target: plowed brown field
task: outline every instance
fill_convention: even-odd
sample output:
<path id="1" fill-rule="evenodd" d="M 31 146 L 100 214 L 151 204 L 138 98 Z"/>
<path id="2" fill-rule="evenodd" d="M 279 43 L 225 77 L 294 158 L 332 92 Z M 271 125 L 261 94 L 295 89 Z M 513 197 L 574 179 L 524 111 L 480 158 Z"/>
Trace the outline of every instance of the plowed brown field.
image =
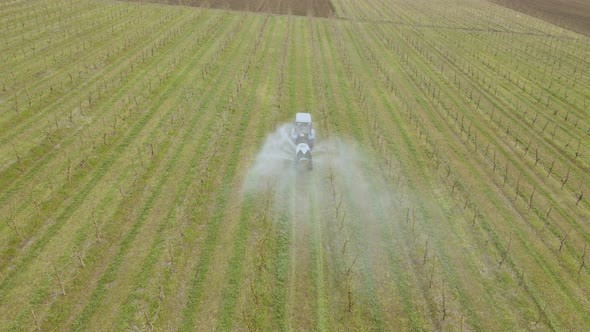
<path id="1" fill-rule="evenodd" d="M 535 16 L 549 22 L 560 26 L 586 35 L 590 35 L 590 1 L 584 0 L 489 0 L 492 2 L 497 3 L 506 7 L 517 10 L 529 15 Z"/>
<path id="2" fill-rule="evenodd" d="M 191 6 L 212 8 L 227 9 L 242 11 L 265 12 L 275 14 L 288 14 L 302 16 L 327 17 L 331 17 L 335 16 L 335 10 L 330 0 L 250 0 L 246 1 L 242 0 L 152 0 L 144 2 L 149 2 Z"/>

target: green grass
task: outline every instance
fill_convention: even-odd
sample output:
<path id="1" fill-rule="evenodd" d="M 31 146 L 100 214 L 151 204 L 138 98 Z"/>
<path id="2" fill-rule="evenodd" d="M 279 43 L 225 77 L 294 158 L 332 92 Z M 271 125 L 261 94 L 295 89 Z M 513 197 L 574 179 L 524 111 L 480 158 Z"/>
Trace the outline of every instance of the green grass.
<path id="1" fill-rule="evenodd" d="M 590 121 L 587 115 L 590 92 L 590 45 L 589 38 L 481 0 L 392 1 L 333 1 L 339 18 L 293 17 L 165 5 L 77 0 L 15 1 L 0 3 L 0 216 L 0 330 L 95 330 L 106 329 L 219 330 L 364 329 L 441 330 L 588 329 L 589 269 L 590 217 Z M 298 112 L 312 112 L 319 141 L 337 137 L 357 147 L 362 157 L 358 178 L 343 176 L 334 180 L 336 194 L 333 198 L 328 171 L 315 168 L 306 190 L 293 180 L 286 187 L 242 195 L 242 183 L 267 134 Z"/>

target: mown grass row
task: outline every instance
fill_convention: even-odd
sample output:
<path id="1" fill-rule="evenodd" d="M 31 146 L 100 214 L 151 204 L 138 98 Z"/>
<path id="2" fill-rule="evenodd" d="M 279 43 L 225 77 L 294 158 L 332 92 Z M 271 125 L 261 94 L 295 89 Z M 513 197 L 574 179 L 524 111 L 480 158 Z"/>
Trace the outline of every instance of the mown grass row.
<path id="1" fill-rule="evenodd" d="M 411 57 L 409 58 L 414 59 L 416 57 Z M 416 92 L 413 93 L 416 94 Z M 419 92 L 418 93 L 419 95 Z"/>
<path id="2" fill-rule="evenodd" d="M 358 221 L 363 219 L 358 217 L 358 211 L 349 211 L 345 208 L 350 205 L 354 206 L 352 197 L 353 191 L 343 186 L 344 179 L 337 178 L 345 174 L 339 172 L 335 175 L 331 165 L 328 170 L 318 175 L 322 180 L 319 192 L 323 193 L 319 202 L 322 212 L 321 223 L 326 260 L 326 285 L 327 293 L 332 294 L 326 304 L 326 311 L 329 316 L 330 326 L 337 326 L 338 329 L 347 327 L 354 328 L 362 326 L 368 328 L 373 325 L 382 328 L 381 311 L 377 305 L 368 305 L 376 296 L 375 283 L 369 263 L 368 250 L 362 250 L 367 245 L 364 228 L 359 226 Z M 327 37 L 323 33 L 324 24 L 310 20 L 309 25 L 310 41 L 313 52 L 313 58 L 314 86 L 318 89 L 319 105 L 315 113 L 324 118 L 316 130 L 322 131 L 324 139 L 329 139 L 336 132 L 330 132 L 334 126 L 339 128 L 350 123 L 334 112 L 335 107 L 328 105 L 336 105 L 332 95 L 337 91 L 330 91 L 330 73 L 329 69 L 336 59 L 329 60 L 335 55 L 323 44 Z M 369 316 L 370 325 L 358 317 Z"/>
<path id="3" fill-rule="evenodd" d="M 31 204 L 42 205 L 47 198 L 37 198 L 36 192 L 45 193 L 48 189 L 47 182 L 40 181 L 34 186 L 22 186 L 35 177 L 45 178 L 49 173 L 55 177 L 55 168 L 59 167 L 58 178 L 65 177 L 70 173 L 76 173 L 80 167 L 82 172 L 87 172 L 84 168 L 94 162 L 93 157 L 99 138 L 105 143 L 107 136 L 112 143 L 113 134 L 118 134 L 116 129 L 111 131 L 101 126 L 89 126 L 90 122 L 76 120 L 81 125 L 85 125 L 85 130 L 75 129 L 69 129 L 55 134 L 51 134 L 44 138 L 42 142 L 25 155 L 20 152 L 20 159 L 18 163 L 13 164 L 11 168 L 3 172 L 3 178 L 8 181 L 6 193 L 2 197 L 3 207 L 11 207 L 15 218 L 21 219 L 20 214 L 31 210 Z M 138 114 L 144 105 L 136 102 L 134 106 L 128 105 L 130 109 L 122 112 L 117 110 L 122 99 L 127 99 L 129 95 L 125 95 L 126 91 L 138 83 L 137 78 L 124 82 L 123 88 L 105 103 L 103 108 L 99 108 L 88 111 L 87 116 L 93 116 L 96 122 L 100 121 L 117 124 L 118 119 L 118 127 L 125 127 L 125 119 Z M 31 200 L 22 200 L 15 204 L 15 195 L 22 193 L 26 189 Z M 79 154 L 69 153 L 67 149 L 74 144 L 78 145 L 79 150 L 84 152 Z M 55 144 L 66 151 L 58 158 L 53 158 L 57 153 L 54 148 Z M 58 110 L 65 105 L 59 106 L 48 110 Z M 22 231 L 24 237 L 29 231 Z M 19 227 L 29 227 L 19 223 Z M 22 217 L 23 221 L 31 218 Z M 23 130 L 17 130 L 13 133 L 17 133 Z M 71 103 L 68 107 L 75 107 Z M 147 69 L 144 69 L 143 74 L 145 74 Z M 119 66 L 118 70 L 123 70 Z"/>
<path id="4" fill-rule="evenodd" d="M 160 121 L 160 123 L 164 123 L 167 122 L 167 118 L 166 120 L 165 118 L 163 122 L 161 118 Z M 150 144 L 156 143 L 157 142 L 154 142 Z M 138 123 L 138 124 L 142 124 L 140 123 L 142 122 Z M 139 128 L 138 126 L 137 128 Z"/>
<path id="5" fill-rule="evenodd" d="M 233 326 L 242 326 L 252 330 L 271 327 L 275 329 L 284 330 L 287 324 L 287 317 L 285 317 L 286 299 L 286 279 L 289 254 L 288 234 L 284 233 L 286 229 L 286 211 L 290 210 L 282 205 L 289 201 L 286 197 L 282 198 L 281 193 L 275 193 L 272 188 L 258 188 L 255 193 L 247 193 L 249 198 L 257 197 L 257 204 L 253 207 L 254 215 L 251 221 L 250 247 L 245 252 L 254 257 L 245 268 L 242 287 L 240 293 L 241 302 L 234 316 Z M 275 60 L 268 64 L 269 77 L 264 85 L 264 94 L 267 98 L 258 110 L 261 118 L 257 131 L 258 147 L 262 144 L 267 133 L 275 129 L 285 115 L 285 111 L 283 106 L 285 74 L 286 65 L 289 54 L 287 46 L 290 38 L 290 19 L 272 18 L 273 32 L 269 45 L 275 49 L 269 56 Z M 248 151 L 252 156 L 256 153 L 256 149 Z M 262 182 L 259 186 L 265 186 Z"/>
<path id="6" fill-rule="evenodd" d="M 17 66 L 8 67 L 12 72 L 11 76 L 14 80 L 9 81 L 11 88 L 25 95 L 8 96 L 13 108 L 13 112 L 8 112 L 4 120 L 15 120 L 20 126 L 25 118 L 28 125 L 32 120 L 44 117 L 47 110 L 56 110 L 47 106 L 53 102 L 55 107 L 63 101 L 63 93 L 81 84 L 85 87 L 90 81 L 96 90 L 98 86 L 105 88 L 113 83 L 113 76 L 102 77 L 104 81 L 96 81 L 97 76 L 97 69 L 103 67 L 107 56 L 103 53 L 108 53 L 110 57 L 116 57 L 118 53 L 126 50 L 131 44 L 128 40 L 122 39 L 116 40 L 122 42 L 113 44 L 111 38 L 124 31 L 137 31 L 138 41 L 153 32 L 153 28 L 159 26 L 130 26 L 129 17 L 116 20 L 112 20 L 108 18 L 101 22 L 97 13 L 90 20 L 62 23 L 66 29 L 79 26 L 88 21 L 92 23 L 100 22 L 102 24 L 86 30 L 82 33 L 68 30 L 64 37 L 67 44 L 61 45 L 48 44 L 46 54 L 33 55 L 28 61 L 30 65 L 25 67 Z M 81 103 L 85 101 L 88 93 L 80 93 L 81 101 L 61 110 L 71 118 L 72 112 L 76 106 L 82 107 Z M 167 22 L 172 23 L 170 17 L 163 17 L 153 22 L 160 24 Z M 38 109 L 42 105 L 45 112 L 31 112 L 30 108 Z M 119 57 L 128 61 L 138 56 L 127 54 L 128 58 Z M 61 48 L 63 53 L 56 57 L 56 50 Z M 39 121 L 38 125 L 47 125 L 46 121 Z M 81 42 L 85 45 L 83 49 L 79 49 Z M 94 91 L 94 99 L 100 91 Z M 16 145 L 19 149 L 25 141 Z M 52 56 L 53 60 L 48 62 L 47 58 Z M 23 64 L 20 58 L 16 64 Z M 84 108 L 73 113 L 83 112 Z M 67 56 L 63 48 L 69 51 Z M 63 114 L 57 118 L 61 121 Z M 130 16 L 135 13 L 125 13 Z M 103 11 L 107 12 L 108 6 Z M 139 16 L 140 12 L 134 11 Z M 103 76 L 106 72 L 100 72 Z M 51 124 L 54 119 L 49 120 Z M 50 37 L 45 36 L 45 40 Z"/>
<path id="7" fill-rule="evenodd" d="M 526 147 L 525 150 L 524 154 L 526 155 Z"/>
<path id="8" fill-rule="evenodd" d="M 197 124 L 202 124 L 199 117 L 203 114 L 199 112 L 195 112 L 194 115 L 197 115 L 191 120 L 187 131 L 179 140 L 179 146 L 173 148 L 174 153 L 169 158 L 165 158 L 170 161 L 166 164 L 166 168 L 159 172 L 166 175 L 160 178 L 151 195 L 147 200 L 138 217 L 137 222 L 142 222 L 140 221 L 146 218 L 147 211 L 153 210 L 151 204 L 160 194 L 160 190 L 168 181 L 172 182 L 168 185 L 173 188 L 176 187 L 176 179 L 169 178 L 175 174 L 174 169 L 181 166 L 176 166 L 176 162 L 180 156 L 180 153 L 184 151 L 184 147 L 189 143 L 198 131 L 194 129 L 197 128 Z M 200 73 L 197 67 L 197 62 L 189 62 L 187 69 L 191 70 L 194 77 L 200 74 Z M 163 221 L 157 228 L 159 234 L 167 225 Z M 157 200 L 164 206 L 168 206 L 168 201 L 161 198 Z M 115 306 L 117 303 L 112 296 L 111 298 L 109 306 Z M 186 162 L 191 161 L 192 155 L 188 153 Z M 133 249 L 134 251 L 141 250 L 139 245 L 135 245 Z M 190 80 L 190 78 L 180 76 L 178 80 Z M 133 262 L 130 262 L 124 267 L 129 269 Z M 137 233 L 130 232 L 128 236 L 136 236 Z M 88 307 L 93 308 L 92 298 Z M 155 236 L 142 236 L 142 238 L 150 238 Z M 84 312 L 78 317 L 85 318 Z M 76 324 L 78 320 L 74 321 L 74 326 L 77 327 Z M 125 249 L 123 242 L 121 250 Z M 176 197 L 180 199 L 179 192 Z M 132 231 L 134 230 L 136 225 L 140 225 L 136 223 Z M 145 241 L 148 245 L 151 242 Z M 201 132 L 201 134 L 206 134 L 205 132 Z M 160 219 L 158 218 L 149 218 L 152 219 Z M 153 211 L 150 215 L 154 215 Z M 117 272 L 125 275 L 122 272 Z M 161 218 L 165 221 L 167 219 Z M 108 269 L 106 273 L 110 272 Z M 152 249 L 154 246 L 152 243 Z M 172 196 L 167 199 L 174 197 Z M 106 274 L 102 278 L 104 278 Z"/>
<path id="9" fill-rule="evenodd" d="M 200 180 L 202 185 L 203 185 L 204 178 L 203 177 L 203 173 L 205 173 L 205 176 L 210 177 L 212 178 L 209 180 L 204 180 L 208 182 L 207 188 L 211 189 L 215 187 L 215 183 L 211 183 L 209 182 L 214 180 L 214 175 L 216 177 L 218 173 L 213 173 L 211 168 L 210 170 L 209 167 L 213 168 L 220 161 L 216 160 L 218 159 L 224 155 L 217 149 L 221 146 L 225 146 L 226 145 L 222 142 L 227 138 L 226 134 L 231 134 L 231 129 L 226 127 L 224 127 L 231 124 L 227 123 L 223 128 L 219 128 L 224 130 L 220 131 L 225 134 L 224 135 L 214 142 L 209 142 L 216 146 L 214 149 L 214 159 L 206 159 L 212 161 L 210 165 L 208 161 L 207 169 L 202 172 Z M 185 252 L 187 248 L 179 248 L 173 251 L 175 252 L 172 255 L 172 260 L 176 260 L 178 256 L 178 252 Z M 178 313 L 175 314 L 173 310 L 170 308 L 164 308 L 166 309 L 162 309 L 168 314 L 178 315 Z M 195 197 L 193 195 L 193 198 L 197 198 L 197 199 L 202 201 L 203 202 L 206 197 L 202 194 L 200 194 Z M 166 305 L 172 305 L 172 309 L 174 306 L 178 306 L 178 304 L 173 302 L 171 303 L 165 303 L 169 301 L 163 301 L 165 306 Z M 223 103 L 222 104 L 217 106 L 221 109 L 222 109 L 228 106 Z M 194 208 L 189 208 L 187 212 L 190 214 L 194 211 Z M 169 278 L 174 277 L 174 273 L 168 275 L 168 272 L 166 278 Z M 227 92 L 231 91 L 231 88 L 228 86 L 225 91 Z M 229 66 L 225 66 L 226 70 L 230 69 L 234 69 L 233 68 Z M 194 266 L 192 262 L 191 262 L 189 266 L 190 268 L 194 268 Z M 196 244 L 190 243 L 190 246 L 194 246 Z M 228 72 L 229 73 L 234 73 L 233 70 Z M 188 240 L 191 238 L 189 237 L 183 240 Z M 165 321 L 162 323 L 170 323 L 166 321 Z M 217 130 L 212 130 L 219 132 L 219 129 Z M 166 291 L 168 291 L 168 287 L 166 287 Z M 223 82 L 223 79 L 218 81 Z M 187 230 L 187 235 L 189 232 L 189 230 Z M 234 56 L 238 54 L 234 53 Z M 184 234 L 184 231 L 181 232 Z M 227 90 L 229 87 L 229 91 Z M 219 180 L 215 180 L 213 181 L 217 181 Z M 237 40 L 241 40 L 241 37 L 240 39 Z M 233 123 L 232 126 L 234 125 Z M 203 208 L 198 208 L 201 209 Z M 154 301 L 157 302 L 159 301 Z"/>
<path id="10" fill-rule="evenodd" d="M 252 110 L 247 108 L 242 110 L 240 116 L 234 116 L 236 120 L 235 126 L 230 129 L 233 145 L 230 149 L 231 153 L 227 153 L 225 164 L 227 168 L 224 178 L 219 181 L 219 186 L 218 207 L 209 222 L 206 238 L 204 244 L 204 251 L 200 257 L 196 273 L 192 281 L 191 291 L 189 294 L 188 305 L 183 312 L 183 320 L 181 324 L 181 329 L 190 330 L 194 323 L 195 318 L 194 312 L 197 307 L 202 305 L 201 301 L 204 295 L 208 290 L 203 287 L 208 280 L 209 274 L 217 267 L 211 266 L 215 263 L 214 256 L 214 252 L 218 246 L 219 238 L 225 214 L 224 210 L 230 204 L 229 200 L 234 186 L 234 177 L 237 173 L 239 150 L 248 125 L 251 122 L 249 118 Z M 252 63 L 247 61 L 242 64 L 243 70 L 236 70 L 236 76 L 238 76 L 238 86 L 236 94 L 233 98 L 239 100 L 244 92 L 248 87 L 249 70 Z M 259 45 L 254 38 L 254 44 L 257 48 Z M 255 54 L 259 51 L 255 49 L 251 54 Z M 262 24 L 260 20 L 256 20 L 258 25 Z M 241 86 L 243 81 L 244 87 Z M 260 31 L 256 29 L 253 31 Z"/>
<path id="11" fill-rule="evenodd" d="M 98 146 L 94 144 L 93 143 L 92 150 L 94 150 L 98 149 L 100 151 L 104 151 L 108 149 L 105 149 L 104 145 Z M 70 140 L 66 142 L 69 144 L 75 144 L 77 143 L 74 138 L 70 138 Z M 115 135 L 111 135 L 110 137 L 109 135 L 109 142 L 107 143 L 115 143 L 113 142 L 116 137 L 111 137 Z M 47 153 L 47 158 L 54 157 L 56 153 Z M 96 162 L 92 161 L 88 161 L 88 163 L 94 164 Z M 22 178 L 24 179 L 16 179 L 19 180 L 25 180 L 28 178 L 26 177 Z M 88 150 L 88 146 L 84 147 L 84 145 L 81 145 L 86 149 L 84 150 Z M 63 163 L 63 160 L 58 160 L 58 161 Z M 59 146 L 61 147 L 61 144 L 63 144 L 63 142 L 61 142 Z M 114 134 L 118 134 L 115 130 Z M 115 96 L 120 98 L 120 94 L 119 96 Z M 74 170 L 72 173 L 76 173 Z M 89 166 L 87 165 L 81 165 L 84 166 Z M 63 174 L 65 175 L 65 171 Z M 135 114 L 139 114 L 139 111 L 138 113 Z"/>
<path id="12" fill-rule="evenodd" d="M 232 328 L 240 291 L 243 285 L 244 267 L 247 261 L 246 250 L 246 244 L 252 234 L 251 229 L 253 221 L 250 216 L 256 211 L 251 198 L 242 198 L 242 192 L 231 189 L 227 211 L 234 213 L 226 213 L 223 219 L 225 223 L 223 233 L 219 238 L 216 250 L 215 261 L 224 261 L 228 264 L 214 264 L 207 279 L 226 282 L 213 292 L 207 292 L 208 303 L 197 317 L 198 321 L 204 322 L 209 321 L 212 327 L 214 323 L 216 328 L 228 330 Z M 260 103 L 267 104 L 266 98 L 261 98 L 257 92 L 260 85 L 267 80 L 272 73 L 265 67 L 258 66 L 258 64 L 267 62 L 270 48 L 269 36 L 273 31 L 270 17 L 257 17 L 257 28 L 253 34 L 251 46 L 243 70 L 237 71 L 245 83 L 243 89 L 245 90 L 236 101 L 234 114 L 241 114 L 242 118 L 238 116 L 239 126 L 230 132 L 234 141 L 231 155 L 235 156 L 236 173 L 230 188 L 239 187 L 244 180 L 245 166 L 245 157 L 253 153 L 257 135 L 265 123 L 260 122 L 260 118 L 265 112 Z M 216 309 L 221 313 L 216 319 L 211 319 Z M 221 274 L 225 277 L 216 277 Z M 239 209 L 239 213 L 233 212 Z"/>
<path id="13" fill-rule="evenodd" d="M 411 286 L 411 280 L 417 280 L 420 273 L 417 270 L 412 278 L 404 278 L 404 274 L 403 270 L 399 269 L 396 273 L 397 277 L 401 281 L 406 280 L 400 285 L 402 290 Z M 419 208 L 423 217 L 429 218 L 427 216 L 433 212 L 429 209 L 424 207 L 424 203 L 419 200 L 415 203 Z M 415 317 L 410 326 L 414 326 L 415 328 L 425 323 L 419 321 L 426 320 L 429 318 L 426 318 L 428 314 L 427 312 L 421 312 L 420 314 L 426 317 L 422 318 L 414 316 Z M 407 313 L 415 312 L 416 308 L 416 302 L 411 300 L 406 300 L 406 307 Z M 379 108 L 378 104 L 374 104 L 374 99 L 369 105 Z M 410 147 L 412 146 L 411 140 L 408 140 L 407 146 Z M 410 298 L 410 295 L 401 296 L 406 299 Z M 403 132 L 403 129 L 399 130 L 395 130 L 396 133 Z M 403 155 L 403 153 L 397 152 L 395 156 Z M 425 295 L 416 295 L 420 298 Z M 432 310 L 436 311 L 436 308 L 429 308 Z M 358 71 L 356 75 L 363 75 L 363 73 L 359 74 Z M 376 145 L 376 149 L 380 149 L 378 145 Z M 409 269 L 413 271 L 416 267 L 412 268 Z M 364 80 L 361 78 L 356 78 L 362 81 Z M 415 192 L 412 192 L 412 196 L 416 194 Z M 435 324 L 436 321 L 432 321 L 431 323 Z M 349 80 L 355 80 L 353 77 Z M 361 102 L 360 108 L 363 107 Z M 398 260 L 401 258 L 393 258 Z M 417 167 L 423 167 L 422 165 Z M 415 188 L 414 191 L 418 191 Z M 354 59 L 352 55 L 350 56 Z M 421 204 L 423 206 L 420 208 Z M 412 155 L 415 153 L 411 153 Z M 412 315 L 409 316 L 412 317 Z"/>
<path id="14" fill-rule="evenodd" d="M 351 94 L 346 91 L 354 91 L 354 85 L 358 83 L 350 70 L 351 66 L 346 50 L 341 46 L 335 46 L 342 43 L 342 26 L 335 30 L 326 25 L 324 28 L 322 41 L 329 41 L 322 43 L 322 54 L 333 60 L 324 62 L 333 64 L 332 69 L 330 89 L 333 92 L 328 95 L 341 96 L 333 99 L 333 121 L 338 124 L 337 128 L 341 130 L 340 134 L 350 133 L 343 139 L 347 140 L 352 139 L 357 142 L 372 142 L 373 136 L 364 119 L 368 118 L 366 111 L 363 106 L 362 98 L 357 93 Z M 377 287 L 387 288 L 395 302 L 404 308 L 405 312 L 393 318 L 403 321 L 409 320 L 408 326 L 418 327 L 419 313 L 413 310 L 413 302 L 417 301 L 403 284 L 409 284 L 408 280 L 400 263 L 402 253 L 398 252 L 386 243 L 377 242 L 389 248 L 384 255 L 388 264 L 382 268 L 391 269 L 391 274 L 396 276 L 390 281 L 397 286 L 393 289 L 381 284 Z M 376 226 L 375 216 L 365 215 L 360 211 L 356 211 L 359 205 L 354 204 L 355 199 L 349 198 L 345 207 L 350 224 L 346 229 L 354 235 L 353 240 L 361 242 L 348 244 L 354 247 L 358 246 L 356 250 L 361 260 L 354 264 L 359 264 L 368 258 L 364 255 L 375 254 L 363 248 L 361 239 L 354 239 L 369 236 L 370 230 Z M 371 293 L 369 280 L 360 279 L 355 287 L 360 287 L 355 291 L 361 294 L 365 292 Z M 359 145 L 361 157 L 366 154 L 371 160 L 377 148 L 374 144 L 370 150 L 368 144 Z M 348 185 L 348 190 L 343 189 L 340 194 L 346 197 L 360 195 L 362 194 L 347 191 L 359 191 L 357 187 Z M 368 317 L 372 316 L 371 311 L 376 309 L 372 307 L 360 307 L 356 308 L 361 318 L 368 310 Z M 360 320 L 357 316 L 356 324 L 363 326 L 370 326 L 372 322 Z M 366 298 L 360 297 L 356 301 L 366 301 Z M 343 264 L 353 264 L 351 260 Z M 381 268 L 373 266 L 374 270 Z M 391 308 L 397 312 L 398 308 Z M 343 276 L 335 276 L 339 279 Z M 375 176 L 379 177 L 379 172 Z"/>

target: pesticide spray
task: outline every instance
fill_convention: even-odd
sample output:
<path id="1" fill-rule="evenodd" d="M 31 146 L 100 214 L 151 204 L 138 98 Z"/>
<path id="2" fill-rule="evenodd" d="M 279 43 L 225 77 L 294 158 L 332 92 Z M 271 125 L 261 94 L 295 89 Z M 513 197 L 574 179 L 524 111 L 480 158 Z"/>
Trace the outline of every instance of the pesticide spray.
<path id="1" fill-rule="evenodd" d="M 376 151 L 352 140 L 340 138 L 333 134 L 328 138 L 321 137 L 322 133 L 318 131 L 313 150 L 313 169 L 301 172 L 294 165 L 295 159 L 294 150 L 296 146 L 290 135 L 293 124 L 284 124 L 268 136 L 246 175 L 242 190 L 244 196 L 258 200 L 253 209 L 255 214 L 269 206 L 268 218 L 252 218 L 254 226 L 260 219 L 269 224 L 271 231 L 256 231 L 254 236 L 274 236 L 275 240 L 288 245 L 290 286 L 309 285 L 310 272 L 324 277 L 314 280 L 326 283 L 325 288 L 330 290 L 330 310 L 336 314 L 343 312 L 347 314 L 356 306 L 370 307 L 381 289 L 386 289 L 395 283 L 404 284 L 406 275 L 397 274 L 397 267 L 411 266 L 418 256 L 422 267 L 427 259 L 432 263 L 429 268 L 435 269 L 437 251 L 434 239 L 436 234 L 429 233 L 421 216 L 428 212 L 429 202 L 413 195 L 404 176 L 402 164 L 389 156 L 386 164 Z M 299 302 L 307 299 L 294 297 Z M 416 214 L 417 207 L 423 209 Z M 256 243 L 267 243 L 261 240 Z"/>
<path id="2" fill-rule="evenodd" d="M 358 206 L 352 208 L 364 211 L 375 205 L 377 201 L 388 201 L 391 197 L 385 181 L 379 177 L 380 172 L 372 159 L 361 152 L 356 143 L 333 137 L 326 139 L 318 139 L 313 149 L 313 169 L 308 171 L 302 171 L 297 167 L 295 154 L 296 144 L 292 138 L 293 124 L 284 124 L 274 132 L 268 135 L 246 176 L 243 187 L 243 194 L 262 192 L 270 189 L 277 194 L 283 193 L 282 197 L 288 197 L 285 193 L 291 191 L 300 196 L 312 197 L 323 202 L 336 199 L 340 200 L 344 196 L 353 204 Z"/>
<path id="3" fill-rule="evenodd" d="M 401 211 L 400 204 L 383 170 L 370 154 L 353 141 L 338 138 L 333 135 L 327 139 L 317 136 L 313 150 L 313 169 L 303 171 L 296 168 L 295 142 L 291 138 L 292 124 L 284 124 L 268 136 L 246 175 L 242 190 L 243 195 L 259 200 L 256 214 L 270 206 L 268 219 L 278 237 L 287 236 L 291 254 L 289 262 L 291 269 L 300 269 L 292 276 L 304 279 L 308 278 L 310 251 L 315 251 L 314 257 L 330 267 L 330 281 L 334 292 L 342 294 L 334 298 L 349 299 L 350 285 L 368 280 L 373 284 L 385 283 L 390 276 L 382 273 L 387 256 L 383 249 L 398 241 L 391 236 L 403 238 L 404 232 L 400 232 Z M 336 305 L 350 309 L 352 304 L 347 302 Z M 373 300 L 356 297 L 359 302 Z M 256 234 L 269 234 L 262 231 Z M 309 281 L 302 280 L 303 285 Z M 376 273 L 367 271 L 381 271 Z"/>

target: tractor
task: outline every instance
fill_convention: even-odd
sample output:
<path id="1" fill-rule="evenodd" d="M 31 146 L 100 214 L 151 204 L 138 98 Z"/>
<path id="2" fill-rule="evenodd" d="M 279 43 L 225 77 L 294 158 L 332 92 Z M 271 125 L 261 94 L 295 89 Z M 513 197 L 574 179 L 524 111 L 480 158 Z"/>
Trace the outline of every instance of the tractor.
<path id="1" fill-rule="evenodd" d="M 296 113 L 295 119 L 295 123 L 291 131 L 291 138 L 296 146 L 295 151 L 295 164 L 297 169 L 301 171 L 310 170 L 312 169 L 312 157 L 311 153 L 314 146 L 315 134 L 312 125 L 311 115 L 308 113 Z"/>

